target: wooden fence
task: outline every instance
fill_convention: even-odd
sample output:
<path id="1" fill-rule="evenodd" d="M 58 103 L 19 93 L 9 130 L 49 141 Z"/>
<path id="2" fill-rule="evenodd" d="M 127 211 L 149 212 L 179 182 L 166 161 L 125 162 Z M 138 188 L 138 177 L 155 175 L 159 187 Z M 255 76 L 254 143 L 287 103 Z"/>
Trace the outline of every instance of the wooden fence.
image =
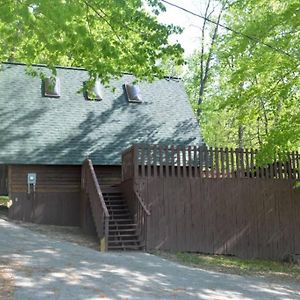
<path id="1" fill-rule="evenodd" d="M 250 258 L 282 259 L 288 255 L 300 255 L 300 189 L 294 187 L 295 181 L 300 179 L 299 172 L 300 161 L 298 152 L 288 153 L 283 160 L 275 159 L 273 164 L 262 167 L 258 165 L 257 152 L 252 150 L 230 149 L 216 149 L 200 147 L 188 147 L 135 145 L 123 153 L 122 175 L 123 179 L 122 186 L 128 200 L 134 192 L 139 195 L 149 212 L 147 223 L 146 250 L 156 249 L 172 251 L 185 251 L 218 254 L 235 255 L 239 257 Z"/>
<path id="2" fill-rule="evenodd" d="M 188 177 L 213 178 L 255 178 L 290 179 L 300 179 L 300 156 L 297 151 L 287 153 L 280 159 L 274 157 L 274 162 L 263 166 L 259 164 L 258 151 L 251 149 L 207 148 L 203 146 L 190 146 L 186 147 L 182 146 L 171 146 L 153 145 L 135 144 L 124 152 L 122 158 L 122 176 L 124 180 L 133 176 L 143 176 Z"/>

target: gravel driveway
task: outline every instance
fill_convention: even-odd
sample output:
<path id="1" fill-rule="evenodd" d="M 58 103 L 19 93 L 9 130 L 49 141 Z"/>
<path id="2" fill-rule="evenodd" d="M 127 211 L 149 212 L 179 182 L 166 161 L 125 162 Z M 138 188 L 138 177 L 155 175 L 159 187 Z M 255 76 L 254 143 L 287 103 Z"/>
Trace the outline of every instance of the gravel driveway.
<path id="1" fill-rule="evenodd" d="M 40 233 L 34 232 L 0 218 L 0 299 L 16 299 L 20 300 L 51 299 L 171 299 L 300 299 L 300 286 L 295 283 L 270 282 L 263 278 L 225 274 L 186 267 L 149 254 L 133 252 L 125 253 L 103 253 L 68 242 L 59 240 Z"/>

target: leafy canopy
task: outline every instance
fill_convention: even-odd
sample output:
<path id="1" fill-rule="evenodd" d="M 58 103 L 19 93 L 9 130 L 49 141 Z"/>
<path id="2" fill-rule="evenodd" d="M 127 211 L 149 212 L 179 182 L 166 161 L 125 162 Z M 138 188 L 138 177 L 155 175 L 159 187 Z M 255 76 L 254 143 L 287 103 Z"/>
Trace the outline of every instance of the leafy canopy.
<path id="1" fill-rule="evenodd" d="M 278 0 L 241 0 L 232 2 L 228 9 L 224 13 L 222 22 L 240 34 L 224 31 L 220 34 L 214 50 L 214 62 L 210 74 L 209 83 L 206 88 L 202 109 L 201 121 L 203 126 L 203 133 L 208 144 L 215 146 L 240 146 L 258 148 L 262 159 L 266 161 L 272 160 L 274 156 L 288 150 L 300 150 L 300 144 L 300 5 L 299 0 L 282 1 Z M 192 80 L 197 81 L 197 53 L 190 62 L 190 70 L 194 73 L 189 82 L 188 88 L 191 96 L 196 97 L 198 88 Z"/>
<path id="2" fill-rule="evenodd" d="M 10 1 L 0 0 L 0 61 L 14 60 L 24 62 L 29 65 L 35 63 L 45 63 L 55 72 L 54 66 L 59 64 L 84 67 L 89 71 L 91 78 L 99 77 L 104 83 L 114 76 L 118 77 L 124 72 L 130 72 L 140 79 L 151 79 L 155 76 L 160 76 L 164 75 L 159 63 L 171 58 L 179 64 L 183 61 L 181 57 L 183 50 L 179 44 L 169 45 L 168 40 L 169 35 L 173 33 L 180 33 L 181 29 L 171 25 L 163 25 L 158 23 L 154 16 L 166 8 L 157 0 L 147 0 L 147 8 L 141 0 L 14 0 Z"/>

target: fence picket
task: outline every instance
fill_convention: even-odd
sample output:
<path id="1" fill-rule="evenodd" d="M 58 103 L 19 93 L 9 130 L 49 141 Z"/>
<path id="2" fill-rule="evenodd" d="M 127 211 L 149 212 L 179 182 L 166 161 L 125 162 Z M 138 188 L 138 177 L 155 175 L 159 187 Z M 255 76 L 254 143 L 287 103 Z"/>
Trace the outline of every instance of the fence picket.
<path id="1" fill-rule="evenodd" d="M 225 154 L 226 168 L 226 177 L 229 178 L 230 178 L 230 172 L 229 157 L 228 149 L 226 146 L 225 150 Z"/>
<path id="2" fill-rule="evenodd" d="M 165 154 L 166 170 L 166 177 L 169 177 L 169 148 L 167 145 L 165 148 Z"/>
<path id="3" fill-rule="evenodd" d="M 192 159 L 191 150 L 191 146 L 188 146 L 188 176 L 191 177 L 192 177 Z"/>
<path id="4" fill-rule="evenodd" d="M 186 177 L 187 173 L 186 162 L 186 149 L 183 145 L 182 150 L 182 159 L 183 173 L 183 177 Z"/>
<path id="5" fill-rule="evenodd" d="M 145 177 L 145 146 L 143 143 L 141 146 L 141 176 L 144 177 Z"/>
<path id="6" fill-rule="evenodd" d="M 175 152 L 174 145 L 171 145 L 171 176 L 175 176 L 175 163 L 174 156 Z"/>
<path id="7" fill-rule="evenodd" d="M 237 176 L 236 177 L 235 166 L 234 151 L 231 147 L 230 152 L 230 164 L 231 174 L 232 178 L 236 178 Z"/>
<path id="8" fill-rule="evenodd" d="M 199 174 L 200 171 L 201 165 L 200 155 L 198 160 L 197 154 L 198 153 L 197 148 L 195 145 L 193 148 L 194 156 L 193 155 L 194 164 L 194 175 L 195 177 L 199 177 L 200 176 L 200 172 Z M 198 162 L 199 160 L 199 169 L 198 166 Z"/>
<path id="9" fill-rule="evenodd" d="M 219 149 L 217 148 L 215 148 L 215 159 L 216 173 L 215 171 L 216 175 L 216 178 L 219 178 L 220 176 L 220 172 L 219 157 Z"/>
<path id="10" fill-rule="evenodd" d="M 163 170 L 164 166 L 163 159 L 163 154 L 162 147 L 163 146 L 159 145 L 159 176 L 162 177 L 163 177 L 163 172 L 164 174 Z"/>

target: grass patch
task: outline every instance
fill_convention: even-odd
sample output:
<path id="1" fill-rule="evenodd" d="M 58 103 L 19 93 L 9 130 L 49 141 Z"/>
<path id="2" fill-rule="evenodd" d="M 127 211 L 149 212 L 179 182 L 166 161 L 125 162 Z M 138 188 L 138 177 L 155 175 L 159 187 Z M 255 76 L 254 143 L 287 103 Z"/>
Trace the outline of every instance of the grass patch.
<path id="1" fill-rule="evenodd" d="M 7 196 L 0 196 L 0 205 L 7 206 L 8 200 L 9 202 L 9 197 Z"/>
<path id="2" fill-rule="evenodd" d="M 178 253 L 172 254 L 163 252 L 157 254 L 159 255 L 183 264 L 185 265 L 202 268 L 229 273 L 242 274 L 272 275 L 276 275 L 290 277 L 300 282 L 300 265 L 298 264 L 275 261 L 252 259 L 249 260 L 245 259 L 240 259 L 235 257 L 218 255 L 206 255 L 200 254 L 182 253 Z"/>

